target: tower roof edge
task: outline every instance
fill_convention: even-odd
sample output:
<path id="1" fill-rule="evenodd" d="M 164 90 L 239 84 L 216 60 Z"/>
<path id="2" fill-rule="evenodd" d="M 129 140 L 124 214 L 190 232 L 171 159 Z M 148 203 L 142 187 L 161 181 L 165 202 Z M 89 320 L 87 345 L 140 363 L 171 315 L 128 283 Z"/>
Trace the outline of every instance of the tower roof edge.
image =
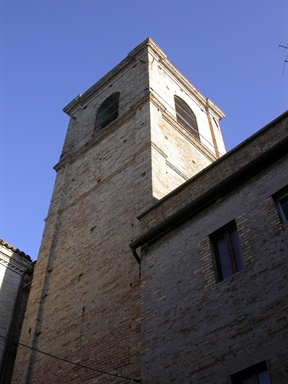
<path id="1" fill-rule="evenodd" d="M 150 37 L 148 37 L 141 43 L 137 46 L 130 52 L 128 53 L 128 57 L 133 57 L 133 58 L 146 47 L 150 47 L 159 57 L 162 60 L 167 58 L 167 56 L 165 53 L 155 41 Z"/>
<path id="2" fill-rule="evenodd" d="M 158 55 L 160 59 L 164 59 L 168 57 L 166 55 L 150 36 L 128 53 L 126 58 L 124 59 L 105 75 L 86 91 L 84 93 L 77 96 L 68 104 L 63 108 L 63 111 L 70 116 L 75 107 L 80 103 L 82 103 L 97 89 L 109 81 L 109 80 L 130 63 L 136 59 L 139 54 L 149 47 Z"/>

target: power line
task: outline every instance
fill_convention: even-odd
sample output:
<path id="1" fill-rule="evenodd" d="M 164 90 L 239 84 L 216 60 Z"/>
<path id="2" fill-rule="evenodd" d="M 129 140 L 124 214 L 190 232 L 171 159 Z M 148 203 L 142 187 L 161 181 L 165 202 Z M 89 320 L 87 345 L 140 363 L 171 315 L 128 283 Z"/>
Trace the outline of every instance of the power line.
<path id="1" fill-rule="evenodd" d="M 125 380 L 132 381 L 137 383 L 141 383 L 141 380 L 132 378 L 131 377 L 123 376 L 118 374 L 114 374 L 109 372 L 104 371 L 77 363 L 71 361 L 51 354 L 40 350 L 29 346 L 19 342 L 17 342 L 4 336 L 0 335 L 0 338 L 11 341 L 14 345 L 21 346 L 29 349 L 42 354 L 56 359 L 72 365 L 99 373 L 106 375 L 112 376 L 116 378 L 127 379 Z"/>
<path id="2" fill-rule="evenodd" d="M 170 116 L 174 117 L 177 115 L 175 107 L 173 106 L 158 93 L 152 88 L 148 88 L 147 90 L 154 93 L 164 103 L 167 108 L 166 111 Z M 99 128 L 103 122 L 102 120 L 98 125 L 93 126 L 93 130 L 91 130 L 83 136 L 76 141 L 73 145 L 75 147 L 82 141 L 86 139 L 90 138 L 97 132 L 97 128 Z M 213 144 L 197 130 L 197 135 L 201 138 L 200 142 L 207 148 L 211 151 L 211 148 L 213 148 Z M 128 100 L 125 105 L 121 105 L 120 113 L 118 117 L 119 118 L 126 114 L 127 112 L 131 110 L 131 100 Z M 115 113 L 115 109 L 109 115 L 105 117 L 104 121 L 109 119 Z M 60 155 L 60 161 L 65 154 L 69 152 L 69 148 Z M 134 96 L 134 99 L 136 99 L 142 94 L 143 96 L 143 89 L 139 93 Z M 119 101 L 115 101 L 115 102 L 109 105 L 103 112 L 107 111 L 112 105 Z M 191 127 L 192 133 L 195 132 L 195 128 Z M 192 125 L 187 122 L 188 125 L 190 126 Z M 172 110 L 175 114 L 173 116 Z M 145 95 L 146 90 L 144 90 Z"/>
<path id="3" fill-rule="evenodd" d="M 166 112 L 171 116 L 177 119 L 177 112 L 175 108 L 158 93 L 153 89 L 151 88 L 149 88 L 150 91 L 157 95 L 159 99 L 161 99 L 164 104 L 169 107 L 168 109 L 167 107 Z M 214 148 L 212 143 L 198 131 L 197 134 L 202 139 L 200 140 L 199 140 L 205 147 L 211 151 L 211 148 Z M 192 127 L 191 126 L 191 124 L 186 121 L 186 123 L 190 126 L 192 130 L 194 131 L 196 130 Z M 172 111 L 176 114 L 173 115 L 171 111 Z M 222 156 L 224 154 L 218 153 Z M 189 108 L 191 107 L 187 104 Z M 205 140 L 206 144 L 204 142 Z"/>

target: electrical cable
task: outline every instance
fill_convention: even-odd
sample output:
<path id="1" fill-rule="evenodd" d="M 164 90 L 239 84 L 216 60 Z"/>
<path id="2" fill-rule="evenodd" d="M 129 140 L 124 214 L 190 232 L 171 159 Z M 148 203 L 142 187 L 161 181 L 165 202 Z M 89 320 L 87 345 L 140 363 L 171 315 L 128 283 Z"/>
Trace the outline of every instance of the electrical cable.
<path id="1" fill-rule="evenodd" d="M 0 338 L 11 341 L 12 343 L 29 349 L 34 351 L 45 355 L 75 366 L 89 370 L 106 375 L 112 376 L 116 378 L 119 378 L 138 383 L 141 383 L 141 380 L 117 374 L 115 374 L 87 366 L 77 363 L 71 361 L 51 354 L 40 350 L 19 342 L 17 342 L 4 336 L 0 335 Z"/>
<path id="2" fill-rule="evenodd" d="M 159 100 L 160 98 L 164 104 L 165 105 L 169 107 L 169 108 L 166 109 L 166 112 L 173 117 L 177 116 L 177 112 L 175 108 L 170 104 L 158 93 L 152 88 L 150 88 L 150 92 L 151 91 L 158 96 Z M 201 139 L 201 141 L 200 141 L 204 146 L 210 150 L 211 150 L 211 146 L 213 149 L 213 144 L 198 131 L 198 134 Z M 192 127 L 190 123 L 186 121 L 186 122 L 195 132 L 195 128 Z M 174 115 L 173 115 L 171 111 L 175 112 L 174 113 Z M 206 143 L 208 144 L 204 144 L 204 140 Z M 220 153 L 221 157 L 223 154 Z M 180 100 L 182 100 L 186 103 L 183 99 Z M 187 104 L 189 108 L 190 108 L 188 104 Z M 181 106 L 180 108 L 182 109 Z M 183 111 L 184 113 L 184 110 Z"/>
<path id="3" fill-rule="evenodd" d="M 172 111 L 177 115 L 176 109 L 172 106 L 159 94 L 154 90 L 154 89 L 150 88 L 148 89 L 157 95 L 168 108 L 166 110 L 169 114 L 175 118 L 173 114 L 170 112 Z M 210 149 L 214 145 L 211 143 L 197 130 L 197 134 L 201 139 L 202 143 L 206 148 Z M 89 131 L 85 136 L 81 137 L 78 141 L 74 143 L 75 147 L 79 142 L 83 141 L 87 136 L 91 137 L 91 133 L 93 135 L 97 129 L 103 122 L 101 121 L 98 125 L 93 128 L 93 131 Z M 122 106 L 122 112 L 120 116 L 117 117 L 122 117 L 125 113 L 129 111 L 131 107 L 130 106 L 127 110 L 126 108 L 128 104 L 129 105 L 131 100 L 129 100 L 126 104 Z M 114 110 L 110 115 L 106 116 L 104 120 L 109 119 L 110 116 L 116 112 Z M 107 110 L 102 111 L 102 113 L 109 109 L 116 102 L 114 102 L 105 109 Z M 67 150 L 61 154 L 60 159 L 68 152 L 69 152 L 69 149 Z M 142 94 L 143 94 L 143 90 L 137 94 L 134 98 L 136 98 Z M 192 127 L 191 124 L 186 121 L 190 127 L 191 125 L 191 130 L 195 131 L 195 127 Z M 205 146 L 204 141 L 208 142 Z"/>

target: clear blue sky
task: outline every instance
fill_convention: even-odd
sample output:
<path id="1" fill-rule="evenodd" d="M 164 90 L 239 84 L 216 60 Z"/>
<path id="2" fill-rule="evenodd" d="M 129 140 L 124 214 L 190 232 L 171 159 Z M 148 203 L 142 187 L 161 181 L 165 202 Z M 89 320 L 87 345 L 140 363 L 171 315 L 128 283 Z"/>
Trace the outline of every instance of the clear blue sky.
<path id="1" fill-rule="evenodd" d="M 0 237 L 30 255 L 35 260 L 37 256 L 56 174 L 53 168 L 59 159 L 68 123 L 68 116 L 61 110 L 77 95 L 84 92 L 124 58 L 137 45 L 150 35 L 168 56 L 169 60 L 207 97 L 211 99 L 227 114 L 221 125 L 227 149 L 231 149 L 278 116 L 287 109 L 287 95 L 288 64 L 282 77 L 283 64 L 288 52 L 277 48 L 281 41 L 285 46 L 288 42 L 287 25 L 288 1 L 260 1 L 246 0 L 234 1 L 178 0 L 172 1 L 142 0 L 89 1 L 49 0 L 24 1 L 1 0 L 1 144 Z"/>

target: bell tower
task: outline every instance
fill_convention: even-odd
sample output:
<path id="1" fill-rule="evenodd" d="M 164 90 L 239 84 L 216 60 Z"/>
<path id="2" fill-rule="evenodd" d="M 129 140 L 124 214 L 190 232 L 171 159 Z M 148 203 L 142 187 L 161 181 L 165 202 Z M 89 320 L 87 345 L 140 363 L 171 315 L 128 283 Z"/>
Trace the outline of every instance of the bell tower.
<path id="1" fill-rule="evenodd" d="M 148 57 L 149 67 L 149 82 L 151 95 L 150 100 L 151 142 L 152 168 L 152 188 L 154 197 L 161 198 L 197 173 L 226 152 L 220 127 L 219 122 L 225 115 L 212 101 L 206 98 L 167 60 L 167 56 L 151 40 L 151 46 Z"/>
<path id="2" fill-rule="evenodd" d="M 168 60 L 165 54 L 152 39 L 148 38 L 131 52 L 126 58 L 88 90 L 71 101 L 63 110 L 71 117 L 60 160 L 55 167 L 57 175 L 32 285 L 20 342 L 33 348 L 29 350 L 19 347 L 13 378 L 13 383 L 111 383 L 111 374 L 116 383 L 140 382 L 141 376 L 140 347 L 141 337 L 141 311 L 140 272 L 139 267 L 128 246 L 139 233 L 138 215 L 222 155 L 225 150 L 219 123 L 224 114 L 214 103 L 204 97 Z M 35 350 L 44 351 L 45 355 Z"/>

